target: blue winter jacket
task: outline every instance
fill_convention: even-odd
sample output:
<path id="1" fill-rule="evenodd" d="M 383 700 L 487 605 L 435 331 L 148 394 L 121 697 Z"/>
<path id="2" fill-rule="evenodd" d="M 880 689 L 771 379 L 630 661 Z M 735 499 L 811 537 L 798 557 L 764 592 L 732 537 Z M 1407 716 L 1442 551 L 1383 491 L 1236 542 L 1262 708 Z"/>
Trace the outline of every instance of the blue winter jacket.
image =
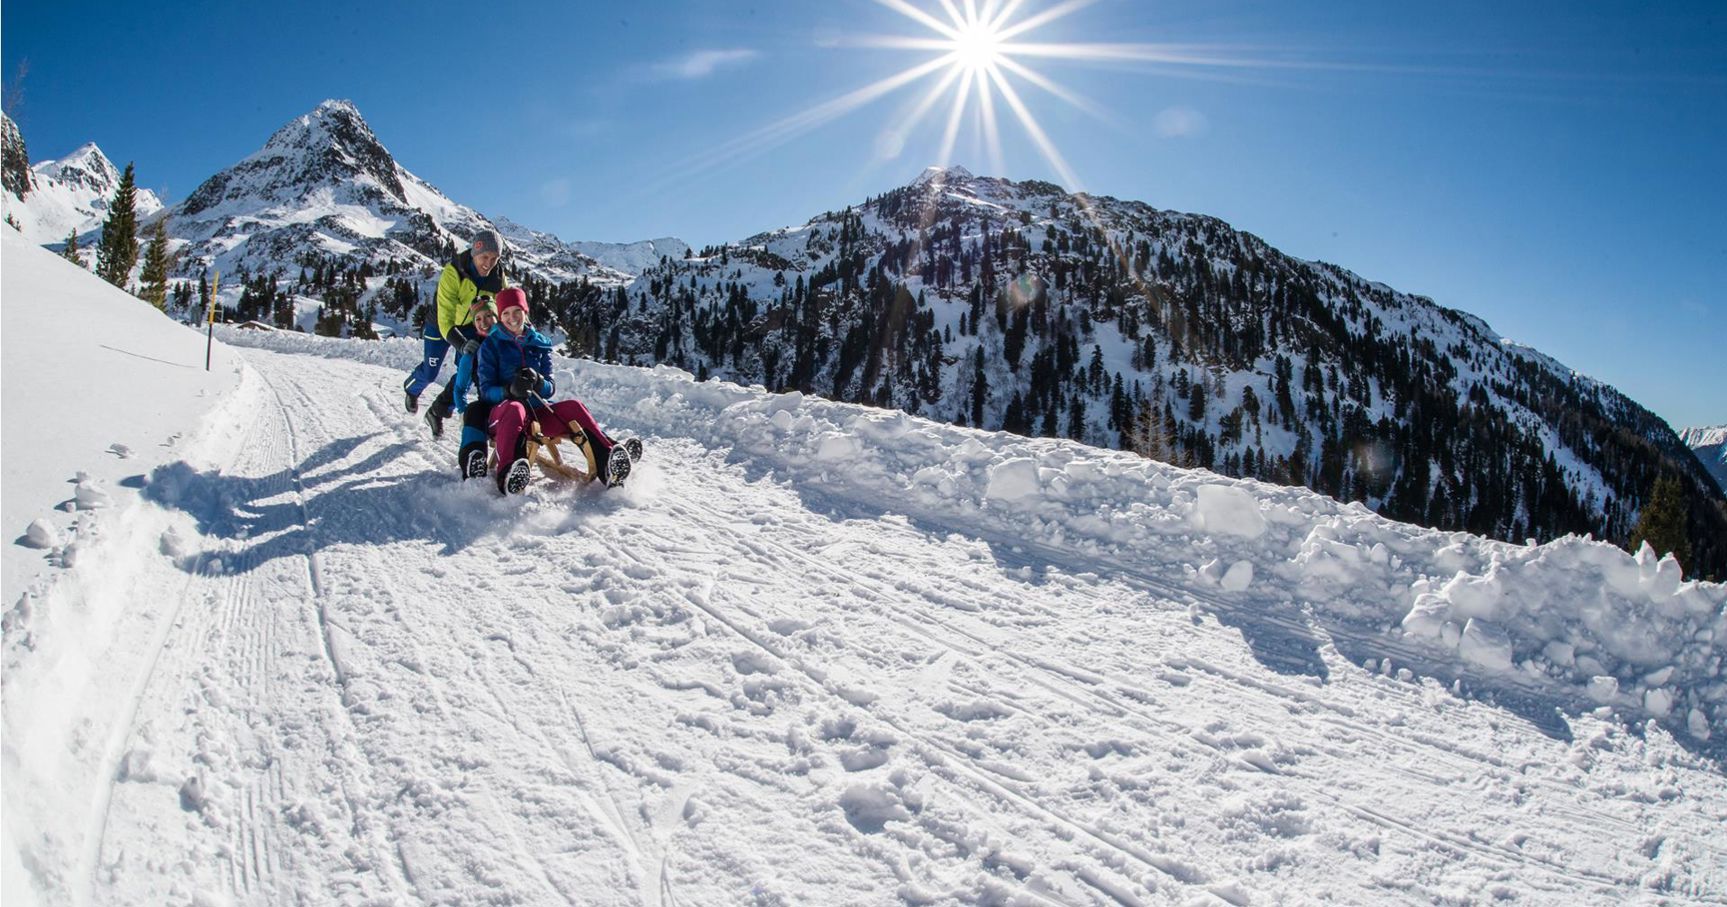
<path id="1" fill-rule="evenodd" d="M 452 408 L 455 413 L 464 413 L 467 402 L 467 392 L 474 384 L 478 344 L 485 339 L 477 336 L 477 332 L 471 325 L 454 328 L 457 338 L 451 345 L 451 355 L 457 363 L 456 372 L 451 384 L 452 392 Z M 473 342 L 477 349 L 471 354 L 464 352 L 466 345 Z"/>
<path id="2" fill-rule="evenodd" d="M 551 341 L 529 325 L 520 337 L 513 335 L 500 323 L 493 327 L 481 345 L 477 358 L 476 383 L 481 399 L 494 405 L 503 401 L 518 369 L 525 364 L 540 373 L 543 379 L 538 390 L 539 396 L 549 402 L 556 391 L 551 376 Z"/>

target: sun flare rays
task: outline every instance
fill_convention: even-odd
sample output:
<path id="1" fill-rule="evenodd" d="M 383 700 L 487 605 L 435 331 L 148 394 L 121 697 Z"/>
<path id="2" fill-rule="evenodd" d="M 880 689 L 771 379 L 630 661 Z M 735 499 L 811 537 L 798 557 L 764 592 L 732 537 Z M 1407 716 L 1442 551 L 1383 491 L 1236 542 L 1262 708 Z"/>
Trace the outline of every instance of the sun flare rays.
<path id="1" fill-rule="evenodd" d="M 1026 141 L 1072 192 L 1083 189 L 1076 173 L 1036 114 L 1036 102 L 1050 99 L 1107 124 L 1119 126 L 1099 105 L 1035 68 L 1035 62 L 1057 60 L 1109 65 L 1134 64 L 1146 71 L 1185 70 L 1182 74 L 1205 77 L 1252 68 L 1294 67 L 1302 64 L 1258 59 L 1235 48 L 1196 45 L 1038 40 L 1037 32 L 1095 4 L 1098 0 L 873 0 L 918 28 L 915 34 L 853 34 L 824 43 L 827 48 L 868 48 L 921 53 L 928 56 L 897 72 L 706 150 L 678 169 L 687 176 L 760 155 L 896 93 L 917 86 L 917 92 L 880 126 L 874 145 L 877 164 L 899 158 L 924 128 L 939 136 L 937 159 L 929 163 L 949 167 L 963 144 L 983 158 L 994 173 L 1006 175 L 1006 147 L 1001 128 L 1017 126 Z M 946 100 L 946 117 L 936 113 Z M 1028 98 L 1022 86 L 1036 90 Z"/>

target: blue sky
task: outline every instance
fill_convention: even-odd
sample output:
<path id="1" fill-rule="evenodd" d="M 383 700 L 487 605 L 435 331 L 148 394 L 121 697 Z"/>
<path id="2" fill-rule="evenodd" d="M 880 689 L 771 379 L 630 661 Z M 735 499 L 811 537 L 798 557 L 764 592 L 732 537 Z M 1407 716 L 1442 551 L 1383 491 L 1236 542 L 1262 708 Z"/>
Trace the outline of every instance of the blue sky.
<path id="1" fill-rule="evenodd" d="M 951 158 L 979 174 L 1045 179 L 1165 208 L 1216 215 L 1298 257 L 1323 260 L 1482 317 L 1500 332 L 1620 388 L 1678 426 L 1727 423 L 1727 151 L 1727 10 L 1717 2 L 1452 2 L 1432 4 L 1095 1 L 1017 37 L 1020 42 L 1188 46 L 1212 64 L 1024 58 L 1024 62 L 1091 106 L 1089 113 L 1015 76 L 1009 77 L 1067 166 L 1052 165 L 997 98 L 1001 159 L 963 128 Z M 876 0 L 520 4 L 510 3 L 78 3 L 10 0 L 0 10 L 6 103 L 39 161 L 93 140 L 171 202 L 262 144 L 273 130 L 332 96 L 353 100 L 397 159 L 461 203 L 572 239 L 623 241 L 673 234 L 699 246 L 797 222 L 907 182 L 940 155 L 946 102 L 896 144 L 890 130 L 940 73 L 782 140 L 727 154 L 769 126 L 935 57 L 933 51 L 872 46 L 864 35 L 934 36 L 928 27 Z M 1023 0 L 1016 21 L 1065 5 L 1059 0 Z M 941 16 L 939 0 L 904 0 Z"/>

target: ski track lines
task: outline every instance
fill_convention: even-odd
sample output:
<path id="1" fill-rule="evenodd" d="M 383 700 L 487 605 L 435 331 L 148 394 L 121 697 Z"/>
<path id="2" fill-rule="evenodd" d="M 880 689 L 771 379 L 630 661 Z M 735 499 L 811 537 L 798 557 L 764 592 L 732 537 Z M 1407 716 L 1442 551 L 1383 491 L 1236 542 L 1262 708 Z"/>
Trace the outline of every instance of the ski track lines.
<path id="1" fill-rule="evenodd" d="M 1133 717 L 1136 729 L 1149 729 L 1176 749 L 1203 757 L 1216 757 L 1222 745 L 1200 743 L 1191 738 L 1200 731 L 1124 703 L 1094 687 L 1106 680 L 1093 672 L 1056 665 L 1036 656 L 1017 655 L 1008 645 L 997 648 L 980 637 L 933 616 L 932 610 L 909 610 L 915 617 L 890 617 L 902 629 L 975 660 L 993 660 L 992 670 L 1000 670 L 1000 659 L 1044 675 L 1025 679 L 1065 699 L 1115 716 L 1117 720 Z M 1091 834 L 1099 842 L 1184 882 L 1212 875 L 1184 865 L 1183 861 L 1145 850 L 1078 819 L 1073 819 L 1017 793 L 1008 781 L 972 774 L 972 780 L 985 792 L 1052 819 L 1055 824 Z M 1572 872 L 1545 860 L 1482 845 L 1451 834 L 1422 833 L 1411 824 L 1370 809 L 1340 802 L 1339 807 L 1383 826 L 1457 850 L 1467 850 L 1510 864 L 1526 864 L 1573 879 L 1614 885 L 1623 879 L 1600 878 L 1589 872 Z M 850 572 L 778 542 L 771 542 L 787 560 L 800 560 L 841 582 L 862 585 L 856 572 Z M 857 597 L 871 601 L 895 603 L 918 593 L 902 581 L 876 577 L 876 587 Z M 973 761 L 939 740 L 926 738 L 921 740 L 957 767 L 969 767 Z M 762 641 L 763 633 L 746 631 L 723 619 L 743 636 L 795 664 L 797 659 Z M 1302 784 L 1304 795 L 1337 800 L 1328 790 L 1329 779 L 1319 779 L 1319 784 Z M 1141 698 L 1146 695 L 1138 686 L 1117 682 L 1118 687 Z M 943 570 L 912 570 L 913 575 L 953 575 Z M 945 640 L 912 620 L 947 631 Z M 908 730 L 888 715 L 877 715 L 903 733 Z M 743 542 L 743 546 L 758 551 L 766 546 L 758 542 Z M 1286 776 L 1281 786 L 1288 788 L 1301 780 Z M 1311 701 L 1312 695 L 1293 695 L 1294 700 Z M 1253 765 L 1288 776 L 1271 765 Z M 1259 689 L 1277 690 L 1273 684 L 1260 684 Z M 1274 703 L 1280 709 L 1293 703 Z M 853 611 L 851 621 L 859 616 Z"/>
<path id="2" fill-rule="evenodd" d="M 531 706 L 558 701 L 548 690 L 502 680 L 531 663 L 524 659 L 491 657 L 501 641 L 520 638 L 524 630 L 492 623 L 511 606 L 480 584 L 473 594 L 439 598 L 437 586 L 460 590 L 508 553 L 487 546 L 445 561 L 434 551 L 403 552 L 398 543 L 388 553 L 364 544 L 333 548 L 320 560 L 329 586 L 324 602 L 338 660 L 354 675 L 345 692 L 350 710 L 359 712 L 366 759 L 390 777 L 382 810 L 403 876 L 423 903 L 472 899 L 481 888 L 487 897 L 551 903 L 573 902 L 625 887 L 608 866 L 623 865 L 599 831 L 570 817 L 594 813 L 561 802 L 589 800 L 584 789 L 571 783 L 567 745 L 554 743 L 538 729 L 565 725 Z M 436 517 L 412 506 L 415 488 L 379 499 L 388 507 L 356 514 L 338 489 L 310 499 L 312 523 L 347 533 L 356 521 L 375 526 L 383 538 L 412 538 L 413 523 Z M 416 447 L 400 458 L 384 478 L 432 487 L 448 482 L 449 465 Z M 352 412 L 327 414 L 321 425 L 323 443 L 333 443 L 360 426 L 378 425 L 388 410 L 368 393 L 359 419 Z M 413 420 L 395 431 L 395 441 L 411 439 L 421 423 Z M 563 853 L 548 855 L 537 842 L 565 839 Z M 370 442 L 355 447 L 350 456 L 367 454 Z"/>
<path id="3" fill-rule="evenodd" d="M 223 888 L 238 903 L 282 903 L 293 899 L 311 877 L 322 895 L 346 901 L 374 898 L 402 886 L 376 872 L 379 841 L 367 833 L 363 810 L 368 770 L 351 745 L 351 732 L 329 681 L 336 671 L 316 611 L 318 566 L 309 554 L 265 559 L 258 551 L 304 530 L 304 491 L 295 470 L 300 447 L 277 386 L 259 397 L 248 445 L 220 475 L 221 512 L 201 514 L 232 538 L 211 538 L 184 582 L 188 604 L 147 683 L 158 712 L 139 715 L 130 759 L 151 757 L 151 738 L 156 736 L 156 785 L 121 785 L 112 837 L 122 842 L 145 834 L 175 833 L 172 817 L 179 815 L 187 858 L 180 873 L 165 873 L 166 866 L 129 859 L 123 843 L 103 848 L 100 901 L 136 899 L 140 874 L 152 896 L 185 898 L 184 883 L 209 896 Z M 189 773 L 202 787 L 202 796 L 172 793 Z M 162 757 L 170 752 L 184 759 L 188 774 Z M 164 784 L 171 807 L 162 808 Z"/>
<path id="4" fill-rule="evenodd" d="M 1260 768 L 1284 776 L 1279 787 L 1300 789 L 1305 796 L 1331 801 L 1340 809 L 1426 844 L 1436 844 L 1446 851 L 1471 853 L 1496 864 L 1549 873 L 1568 883 L 1601 888 L 1603 893 L 1635 882 L 1635 875 L 1627 877 L 1591 871 L 1499 844 L 1476 840 L 1467 815 L 1462 828 L 1455 832 L 1424 830 L 1421 825 L 1443 817 L 1430 815 L 1418 820 L 1399 819 L 1389 806 L 1368 807 L 1336 793 L 1339 767 L 1310 773 L 1304 779 L 1293 772 L 1262 764 Z M 974 659 L 1004 658 L 1054 678 L 1027 680 L 1073 702 L 1090 697 L 1110 714 L 1135 717 L 1136 728 L 1150 727 L 1166 739 L 1172 732 L 1180 734 L 1175 746 L 1204 754 L 1212 748 L 1225 748 L 1215 743 L 1195 743 L 1193 738 L 1203 738 L 1200 729 L 1183 727 L 1095 688 L 1107 680 L 1131 698 L 1146 701 L 1149 695 L 1143 686 L 1054 663 L 1039 657 L 1018 655 L 933 616 L 939 608 L 909 609 L 915 620 L 947 630 L 947 639 L 937 639 L 926 629 L 910 624 L 907 618 L 893 618 L 902 628 Z M 1329 725 L 1353 730 L 1381 745 L 1420 755 L 1423 762 L 1451 762 L 1460 780 L 1489 772 L 1486 781 L 1504 787 L 1516 768 L 1440 744 L 1421 751 L 1358 721 L 1345 721 L 1325 711 L 1353 716 L 1358 710 L 1323 702 L 1317 694 L 1255 679 L 1190 658 L 1183 664 L 1229 680 L 1233 690 L 1255 692 L 1274 710 L 1310 714 L 1318 711 Z M 1629 821 L 1569 807 L 1577 792 L 1561 785 L 1536 781 L 1532 786 L 1543 786 L 1559 800 L 1551 805 L 1563 823 L 1566 817 L 1586 817 L 1591 823 L 1629 830 L 1636 827 Z M 802 538 L 798 547 L 776 543 L 781 557 L 802 560 L 841 583 L 857 584 L 863 570 L 845 570 L 803 552 L 822 547 L 815 539 Z M 878 588 L 855 596 L 866 602 L 891 602 L 911 596 L 928 597 L 901 580 L 877 577 Z M 795 665 L 799 661 L 762 641 L 767 635 L 737 627 L 731 620 L 724 620 L 741 635 Z M 1166 870 L 1167 861 L 1135 852 L 1141 860 Z M 1338 750 L 1303 747 L 1315 755 L 1348 756 Z M 906 571 L 921 576 L 952 576 L 952 570 L 915 571 Z M 922 540 L 908 538 L 901 551 L 916 551 Z M 1134 851 L 1099 833 L 1105 844 L 1130 852 Z M 743 541 L 740 546 L 760 552 L 763 544 Z M 988 779 L 985 788 L 1000 788 L 1003 783 Z M 1370 803 L 1375 792 L 1365 791 Z M 955 642 L 956 635 L 970 645 Z"/>
<path id="5" fill-rule="evenodd" d="M 1328 684 L 1279 675 L 1254 661 L 1236 630 L 1189 616 L 1190 605 L 1312 637 L 1312 625 L 1063 551 L 1034 551 L 1027 559 L 1062 566 L 1037 574 L 996 559 L 1014 541 L 928 531 L 898 517 L 854 520 L 811 510 L 808 501 L 691 440 L 656 438 L 638 476 L 622 492 L 535 486 L 519 500 L 453 481 L 454 438 L 429 444 L 421 420 L 403 414 L 385 368 L 249 349 L 247 359 L 266 384 L 252 443 L 222 478 L 255 531 L 208 538 L 202 566 L 179 578 L 189 598 L 138 695 L 132 750 L 154 750 L 160 784 L 115 783 L 104 848 L 89 859 L 98 895 L 187 899 L 124 852 L 124 841 L 169 829 L 193 860 L 222 867 L 196 879 L 242 904 L 290 903 L 298 893 L 333 902 L 686 904 L 922 901 L 1075 904 L 1306 900 L 1425 902 L 1438 892 L 1487 899 L 1500 878 L 1527 892 L 1608 904 L 1638 884 L 1637 856 L 1574 840 L 1573 824 L 1637 841 L 1650 813 L 1629 798 L 1590 794 L 1560 762 L 1566 748 L 1511 720 L 1502 756 L 1445 741 L 1448 717 L 1483 724 L 1485 709 L 1432 702 L 1422 686 L 1366 675 L 1325 644 Z M 1445 802 L 1448 785 L 1500 792 L 1507 804 L 1487 824 Z M 201 812 L 170 806 L 186 767 L 204 780 L 209 803 Z M 1476 837 L 1481 826 L 1520 831 L 1517 844 Z M 1367 861 L 1336 874 L 1337 859 Z M 1399 726 L 1374 723 L 1395 708 Z"/>

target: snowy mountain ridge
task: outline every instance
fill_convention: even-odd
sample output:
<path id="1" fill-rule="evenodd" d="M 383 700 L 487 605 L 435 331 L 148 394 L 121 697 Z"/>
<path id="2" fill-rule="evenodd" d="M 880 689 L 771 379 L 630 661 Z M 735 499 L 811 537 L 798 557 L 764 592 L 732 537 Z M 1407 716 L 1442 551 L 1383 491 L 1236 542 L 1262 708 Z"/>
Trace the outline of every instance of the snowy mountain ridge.
<path id="1" fill-rule="evenodd" d="M 369 342 L 223 327 L 215 371 L 201 371 L 202 338 L 57 257 L 5 235 L 6 403 L 26 423 L 51 416 L 56 376 L 44 357 L 155 357 L 129 369 L 96 369 L 88 392 L 104 400 L 149 399 L 132 420 L 94 420 L 52 448 L 7 433 L 8 526 L 31 520 L 35 578 L 5 613 L 1 883 L 6 904 L 290 903 L 306 895 L 356 903 L 1034 903 L 1711 904 L 1727 889 L 1722 741 L 1727 740 L 1727 585 L 1682 581 L 1676 564 L 1575 537 L 1528 547 L 1400 524 L 1308 491 L 1180 468 L 1072 442 L 961 428 L 898 412 L 559 356 L 555 376 L 615 433 L 642 436 L 649 453 L 623 489 L 533 487 L 519 499 L 455 477 L 453 445 L 431 443 L 397 405 L 396 379 L 418 356 L 412 340 Z M 59 312 L 109 326 L 122 338 L 59 331 Z M 37 478 L 19 502 L 11 480 Z"/>
<path id="2" fill-rule="evenodd" d="M 77 230 L 82 245 L 90 245 L 107 216 L 107 208 L 121 180 L 121 172 L 94 143 L 87 143 L 60 159 L 43 161 L 30 166 L 29 187 L 21 198 L 10 186 L 0 196 L 4 203 L 4 214 L 18 224 L 19 231 L 25 238 L 38 245 L 64 243 L 71 231 Z M 164 206 L 152 190 L 140 187 L 136 189 L 135 208 L 141 218 L 155 214 Z M 5 128 L 8 134 L 16 134 L 16 126 L 8 117 Z"/>
<path id="3" fill-rule="evenodd" d="M 330 100 L 283 126 L 256 152 L 210 178 L 168 213 L 171 236 L 184 241 L 179 273 L 193 276 L 205 269 L 295 272 L 306 255 L 326 256 L 348 267 L 364 261 L 376 268 L 437 269 L 443 265 L 451 248 L 465 248 L 473 233 L 492 227 L 517 241 L 510 262 L 519 272 L 558 282 L 587 278 L 605 286 L 629 278 L 554 236 L 488 218 L 457 202 L 397 163 L 350 101 Z"/>
<path id="4" fill-rule="evenodd" d="M 624 300 L 604 297 L 559 317 L 560 323 L 586 324 L 592 354 L 636 363 L 668 362 L 701 374 L 886 406 L 957 422 L 1131 449 L 1161 459 L 1311 487 L 1403 519 L 1517 540 L 1576 532 L 1626 539 L 1647 493 L 1645 464 L 1683 475 L 1698 491 L 1690 516 L 1700 558 L 1715 574 L 1727 569 L 1723 502 L 1669 426 L 1623 394 L 1491 329 L 1484 321 L 1326 263 L 1297 260 L 1213 217 L 1160 210 L 1141 202 L 1067 192 L 1052 184 L 973 176 L 962 168 L 931 168 L 911 184 L 798 225 L 770 230 L 643 273 Z"/>

